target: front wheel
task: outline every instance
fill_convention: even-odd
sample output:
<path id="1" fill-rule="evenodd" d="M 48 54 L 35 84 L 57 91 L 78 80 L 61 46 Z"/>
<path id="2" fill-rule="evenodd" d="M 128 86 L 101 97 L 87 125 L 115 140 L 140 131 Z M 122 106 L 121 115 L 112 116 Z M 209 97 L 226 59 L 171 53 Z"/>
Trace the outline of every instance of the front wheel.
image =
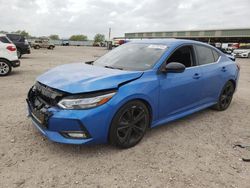
<path id="1" fill-rule="evenodd" d="M 232 100 L 235 88 L 233 83 L 231 82 L 233 81 L 228 81 L 223 88 L 220 95 L 219 100 L 216 105 L 215 104 L 212 108 L 216 110 L 221 111 L 226 110 L 229 106 Z"/>
<path id="2" fill-rule="evenodd" d="M 5 60 L 0 60 L 0 76 L 6 76 L 11 72 L 12 68 L 9 62 Z"/>
<path id="3" fill-rule="evenodd" d="M 119 109 L 114 118 L 113 119 L 110 130 L 109 135 L 109 140 L 111 144 L 117 146 L 121 148 L 129 148 L 134 146 L 139 143 L 145 134 L 148 127 L 149 127 L 150 121 L 150 116 L 149 111 L 147 107 L 143 102 L 139 100 L 137 100 L 129 102 Z"/>

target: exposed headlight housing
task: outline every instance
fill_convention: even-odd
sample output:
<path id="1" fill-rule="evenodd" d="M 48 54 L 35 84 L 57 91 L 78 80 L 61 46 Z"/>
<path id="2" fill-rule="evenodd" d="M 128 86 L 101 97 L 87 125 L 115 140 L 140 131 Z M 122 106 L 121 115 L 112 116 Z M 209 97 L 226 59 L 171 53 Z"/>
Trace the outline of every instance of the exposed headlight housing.
<path id="1" fill-rule="evenodd" d="M 67 97 L 58 102 L 58 106 L 64 109 L 86 109 L 96 107 L 106 103 L 107 102 L 117 93 L 115 92 L 110 92 L 112 93 L 108 93 L 96 96 L 90 97 L 83 97 L 85 96 L 79 97 L 81 96 L 77 97 L 71 98 L 73 97 Z"/>

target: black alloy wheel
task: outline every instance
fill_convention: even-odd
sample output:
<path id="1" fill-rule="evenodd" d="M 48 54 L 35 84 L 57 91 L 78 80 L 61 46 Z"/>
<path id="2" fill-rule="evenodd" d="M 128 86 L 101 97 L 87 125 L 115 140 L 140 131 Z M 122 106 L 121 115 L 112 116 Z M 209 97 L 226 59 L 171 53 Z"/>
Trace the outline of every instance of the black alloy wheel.
<path id="1" fill-rule="evenodd" d="M 149 111 L 147 107 L 143 102 L 139 100 L 135 100 L 127 103 L 117 112 L 112 122 L 111 129 L 110 127 L 109 139 L 111 143 L 112 144 L 121 148 L 127 148 L 135 146 L 143 137 L 150 123 L 150 116 Z"/>
<path id="2" fill-rule="evenodd" d="M 226 110 L 229 106 L 232 100 L 235 88 L 233 83 L 230 81 L 228 81 L 223 88 L 219 98 L 219 100 L 217 104 L 212 107 L 215 109 L 221 111 Z"/>

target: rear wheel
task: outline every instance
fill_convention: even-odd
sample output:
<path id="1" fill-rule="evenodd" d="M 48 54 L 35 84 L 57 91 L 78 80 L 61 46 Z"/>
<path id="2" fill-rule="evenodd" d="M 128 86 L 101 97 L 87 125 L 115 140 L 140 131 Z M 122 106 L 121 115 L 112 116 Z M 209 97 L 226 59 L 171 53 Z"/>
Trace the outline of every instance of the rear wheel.
<path id="1" fill-rule="evenodd" d="M 37 45 L 33 48 L 38 49 L 41 47 L 38 45 Z"/>
<path id="2" fill-rule="evenodd" d="M 6 76 L 11 72 L 12 68 L 9 62 L 5 60 L 0 60 L 0 76 Z"/>
<path id="3" fill-rule="evenodd" d="M 109 134 L 109 139 L 111 144 L 117 146 L 121 148 L 127 148 L 132 147 L 139 143 L 145 134 L 146 131 L 149 126 L 150 122 L 150 118 L 149 111 L 147 107 L 144 103 L 139 100 L 135 100 L 127 103 L 117 112 L 112 122 Z"/>
<path id="4" fill-rule="evenodd" d="M 232 100 L 235 88 L 233 83 L 230 81 L 228 81 L 223 88 L 220 95 L 218 103 L 212 107 L 213 109 L 221 111 L 226 110 L 229 106 Z"/>

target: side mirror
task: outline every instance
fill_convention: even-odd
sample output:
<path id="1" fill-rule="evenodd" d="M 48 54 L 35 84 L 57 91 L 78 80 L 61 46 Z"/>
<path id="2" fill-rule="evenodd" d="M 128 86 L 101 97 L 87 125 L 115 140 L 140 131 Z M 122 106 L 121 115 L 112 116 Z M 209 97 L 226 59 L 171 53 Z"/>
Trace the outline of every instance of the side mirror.
<path id="1" fill-rule="evenodd" d="M 172 63 L 168 63 L 163 69 L 162 72 L 169 73 L 180 73 L 184 72 L 185 68 L 186 68 L 185 65 L 181 64 L 183 63 L 174 62 L 170 62 Z"/>

